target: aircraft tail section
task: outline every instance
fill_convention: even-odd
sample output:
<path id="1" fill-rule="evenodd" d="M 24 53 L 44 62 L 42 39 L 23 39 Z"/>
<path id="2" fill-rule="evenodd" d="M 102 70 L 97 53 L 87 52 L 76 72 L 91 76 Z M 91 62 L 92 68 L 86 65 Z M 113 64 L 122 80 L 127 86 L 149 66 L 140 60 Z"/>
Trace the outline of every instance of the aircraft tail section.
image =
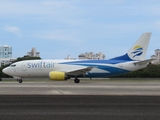
<path id="1" fill-rule="evenodd" d="M 142 35 L 134 45 L 135 46 L 132 46 L 130 50 L 129 50 L 127 54 L 128 54 L 129 58 L 132 60 L 140 61 L 145 60 L 146 54 L 148 48 L 149 40 L 150 42 L 151 33 L 150 32 L 148 33 L 143 33 Z"/>
<path id="2" fill-rule="evenodd" d="M 113 60 L 119 60 L 134 61 L 141 61 L 145 60 L 146 54 L 148 48 L 149 40 L 150 42 L 151 32 L 146 32 L 148 33 L 143 33 L 142 35 L 137 41 L 130 49 L 125 55 L 110 59 Z"/>

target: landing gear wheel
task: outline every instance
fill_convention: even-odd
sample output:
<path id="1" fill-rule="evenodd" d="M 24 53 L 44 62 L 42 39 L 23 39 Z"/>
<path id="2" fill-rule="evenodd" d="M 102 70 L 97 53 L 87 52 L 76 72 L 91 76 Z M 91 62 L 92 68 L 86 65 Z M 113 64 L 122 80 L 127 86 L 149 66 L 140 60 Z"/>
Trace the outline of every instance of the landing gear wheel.
<path id="1" fill-rule="evenodd" d="M 80 81 L 80 80 L 76 78 L 74 81 L 75 83 L 79 83 Z"/>
<path id="2" fill-rule="evenodd" d="M 21 79 L 17 81 L 20 83 L 22 83 L 22 79 Z"/>

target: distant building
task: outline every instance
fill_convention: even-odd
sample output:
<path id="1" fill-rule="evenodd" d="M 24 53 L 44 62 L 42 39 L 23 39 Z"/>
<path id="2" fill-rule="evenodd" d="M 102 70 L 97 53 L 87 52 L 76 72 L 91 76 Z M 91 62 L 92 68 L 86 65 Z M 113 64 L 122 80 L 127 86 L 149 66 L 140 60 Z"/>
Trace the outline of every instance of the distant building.
<path id="1" fill-rule="evenodd" d="M 105 55 L 101 52 L 100 52 L 96 54 L 95 54 L 92 52 L 86 52 L 84 55 L 84 53 L 79 55 L 78 58 L 79 59 L 90 59 L 97 60 L 101 60 L 105 59 Z"/>
<path id="2" fill-rule="evenodd" d="M 5 45 L 1 46 L 0 47 L 0 58 L 12 58 L 12 47 Z"/>
<path id="3" fill-rule="evenodd" d="M 27 52 L 27 55 L 31 57 L 40 57 L 40 52 L 38 52 L 37 53 L 36 48 L 32 48 L 31 51 L 32 52 Z"/>
<path id="4" fill-rule="evenodd" d="M 0 58 L 0 67 L 3 65 L 7 65 L 12 63 L 12 62 L 16 60 L 16 58 Z"/>
<path id="5" fill-rule="evenodd" d="M 155 51 L 155 55 L 153 55 L 152 54 L 151 59 L 156 59 L 150 63 L 158 65 L 159 63 L 160 65 L 160 49 L 156 49 Z"/>
<path id="6" fill-rule="evenodd" d="M 67 60 L 76 60 L 76 58 L 71 58 L 71 56 L 69 55 L 64 59 Z"/>
<path id="7" fill-rule="evenodd" d="M 1 46 L 0 47 L 0 68 L 2 65 L 6 65 L 11 63 L 16 59 L 12 58 L 12 47 L 5 45 Z"/>

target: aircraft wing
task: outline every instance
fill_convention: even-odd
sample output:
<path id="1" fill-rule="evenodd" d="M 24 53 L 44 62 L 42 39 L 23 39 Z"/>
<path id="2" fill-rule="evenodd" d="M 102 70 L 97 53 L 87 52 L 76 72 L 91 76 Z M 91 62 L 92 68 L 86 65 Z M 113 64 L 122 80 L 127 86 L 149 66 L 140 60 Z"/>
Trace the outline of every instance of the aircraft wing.
<path id="1" fill-rule="evenodd" d="M 136 65 L 146 64 L 151 62 L 152 61 L 156 59 L 149 59 L 147 60 L 140 61 L 133 63 Z"/>
<path id="2" fill-rule="evenodd" d="M 84 75 L 88 72 L 92 70 L 91 69 L 95 68 L 93 67 L 86 67 L 86 68 L 74 70 L 75 71 L 70 71 L 66 73 L 66 75 L 71 76 L 75 76 Z"/>

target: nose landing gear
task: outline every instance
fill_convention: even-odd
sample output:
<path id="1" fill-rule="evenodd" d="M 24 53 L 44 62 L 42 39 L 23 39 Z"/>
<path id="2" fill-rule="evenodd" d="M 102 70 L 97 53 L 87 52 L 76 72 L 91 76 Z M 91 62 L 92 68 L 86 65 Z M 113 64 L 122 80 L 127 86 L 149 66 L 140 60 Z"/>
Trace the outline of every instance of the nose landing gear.
<path id="1" fill-rule="evenodd" d="M 17 79 L 18 82 L 21 83 L 23 82 L 22 79 Z"/>

